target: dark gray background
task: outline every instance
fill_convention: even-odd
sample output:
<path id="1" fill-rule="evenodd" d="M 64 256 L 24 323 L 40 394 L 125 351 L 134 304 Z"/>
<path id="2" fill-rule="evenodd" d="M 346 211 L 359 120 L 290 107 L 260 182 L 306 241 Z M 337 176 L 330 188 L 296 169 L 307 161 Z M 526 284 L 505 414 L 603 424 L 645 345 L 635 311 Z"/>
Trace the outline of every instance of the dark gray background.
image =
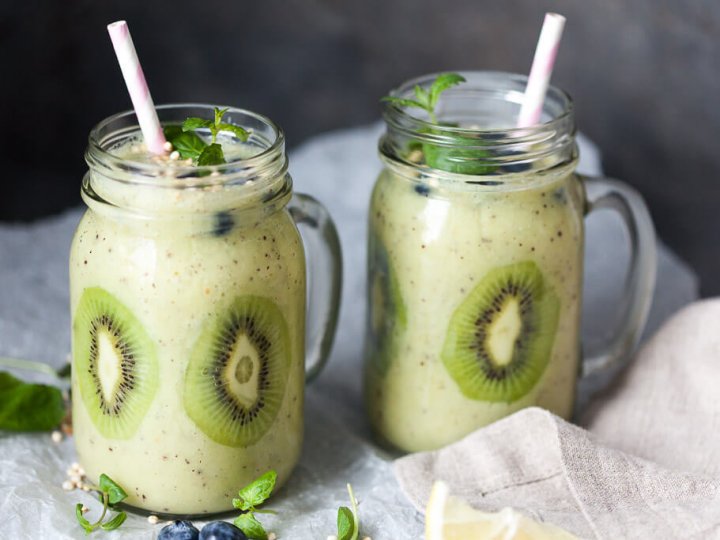
<path id="1" fill-rule="evenodd" d="M 715 0 L 501 0 L 341 0 L 155 1 L 42 0 L 18 2 L 4 1 L 0 7 L 0 116 L 4 124 L 0 134 L 0 153 L 4 168 L 0 207 L 0 221 L 30 220 L 79 203 L 79 180 L 85 168 L 82 157 L 87 132 L 96 121 L 130 106 L 104 25 L 120 17 L 128 20 L 156 102 L 202 101 L 246 107 L 267 114 L 284 127 L 291 147 L 321 131 L 371 122 L 379 117 L 378 98 L 405 79 L 428 72 L 462 69 L 494 69 L 527 73 L 544 11 L 557 10 L 569 18 L 553 81 L 575 96 L 579 127 L 601 145 L 606 171 L 631 183 L 645 195 L 661 236 L 700 273 L 703 295 L 720 294 L 720 255 L 717 244 L 720 225 L 720 4 Z"/>

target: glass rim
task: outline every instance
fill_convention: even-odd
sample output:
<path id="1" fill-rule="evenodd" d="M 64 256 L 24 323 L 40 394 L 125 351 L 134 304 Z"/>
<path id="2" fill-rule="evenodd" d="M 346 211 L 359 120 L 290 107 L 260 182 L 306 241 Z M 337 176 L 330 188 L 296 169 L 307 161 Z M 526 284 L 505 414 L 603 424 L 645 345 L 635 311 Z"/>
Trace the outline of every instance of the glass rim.
<path id="1" fill-rule="evenodd" d="M 438 132 L 471 139 L 478 136 L 505 135 L 517 142 L 522 142 L 535 139 L 539 133 L 554 131 L 569 120 L 574 127 L 574 101 L 569 93 L 551 83 L 548 87 L 543 108 L 544 112 L 549 100 L 555 100 L 562 104 L 561 112 L 548 120 L 526 127 L 465 127 L 440 125 L 409 113 L 406 108 L 389 101 L 384 103 L 383 114 L 385 121 L 398 128 L 403 128 L 396 119 L 418 127 L 415 132 L 432 129 Z M 506 88 L 493 88 L 493 92 L 516 92 L 520 88 L 525 89 L 529 76 L 510 72 L 490 70 L 466 70 L 456 72 L 465 78 L 468 82 L 446 90 L 446 94 L 452 95 L 464 92 L 478 92 L 478 88 L 460 86 L 473 83 L 472 79 L 480 77 L 499 81 L 504 80 L 507 84 Z M 407 97 L 416 86 L 426 87 L 440 75 L 448 72 L 444 71 L 419 76 L 405 81 L 389 92 L 391 97 Z M 510 88 L 513 84 L 519 88 Z"/>
<path id="2" fill-rule="evenodd" d="M 273 136 L 267 140 L 268 145 L 255 154 L 246 158 L 236 159 L 219 165 L 174 165 L 170 167 L 162 163 L 148 163 L 120 157 L 107 149 L 104 144 L 112 134 L 116 134 L 129 128 L 111 129 L 112 124 L 125 119 L 135 119 L 134 131 L 139 130 L 135 110 L 129 109 L 109 116 L 94 125 L 88 136 L 88 144 L 85 154 L 86 161 L 91 169 L 98 165 L 107 169 L 128 173 L 129 178 L 123 178 L 124 182 L 142 184 L 151 182 L 157 184 L 159 179 L 181 181 L 188 187 L 202 187 L 227 183 L 229 176 L 235 177 L 245 175 L 250 172 L 258 172 L 271 166 L 279 156 L 284 156 L 285 135 L 283 129 L 265 115 L 238 107 L 213 105 L 205 103 L 168 103 L 155 106 L 160 116 L 166 111 L 176 111 L 198 109 L 205 110 L 212 114 L 215 107 L 227 108 L 227 114 L 234 114 L 249 118 L 268 128 Z M 171 170 L 174 175 L 163 176 L 163 173 Z M 161 118 L 161 125 L 173 125 L 167 123 L 163 123 Z M 108 134 L 103 134 L 103 130 L 108 130 Z"/>

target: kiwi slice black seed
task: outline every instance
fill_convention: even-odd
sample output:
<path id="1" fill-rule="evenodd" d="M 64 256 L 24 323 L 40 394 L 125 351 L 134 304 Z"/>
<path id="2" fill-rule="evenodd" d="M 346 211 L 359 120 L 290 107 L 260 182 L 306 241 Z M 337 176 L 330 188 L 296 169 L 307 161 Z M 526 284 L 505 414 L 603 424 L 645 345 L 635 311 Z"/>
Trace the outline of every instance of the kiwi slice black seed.
<path id="1" fill-rule="evenodd" d="M 267 432 L 279 412 L 286 390 L 290 361 L 290 345 L 287 324 L 280 309 L 271 300 L 256 296 L 242 296 L 236 298 L 221 314 L 209 320 L 193 348 L 185 375 L 183 400 L 186 412 L 205 435 L 217 443 L 233 447 L 244 447 L 254 444 Z"/>
<path id="2" fill-rule="evenodd" d="M 559 300 L 548 285 L 536 263 L 527 261 L 490 270 L 452 315 L 441 357 L 444 365 L 465 396 L 471 399 L 495 402 L 513 402 L 525 395 L 535 386 L 549 363 L 559 316 Z"/>
<path id="3" fill-rule="evenodd" d="M 73 324 L 73 375 L 77 380 L 82 400 L 93 423 L 103 436 L 114 439 L 126 439 L 134 434 L 148 410 L 158 388 L 159 378 L 155 345 L 141 324 L 129 309 L 116 298 L 102 288 L 95 287 L 84 290 L 75 313 Z"/>
<path id="4" fill-rule="evenodd" d="M 403 332 L 407 325 L 407 311 L 401 294 L 397 277 L 390 263 L 387 251 L 376 234 L 371 232 L 369 240 L 368 297 L 368 320 L 367 324 L 369 353 L 370 362 L 381 375 L 386 373 L 392 360 L 397 353 L 398 336 Z"/>

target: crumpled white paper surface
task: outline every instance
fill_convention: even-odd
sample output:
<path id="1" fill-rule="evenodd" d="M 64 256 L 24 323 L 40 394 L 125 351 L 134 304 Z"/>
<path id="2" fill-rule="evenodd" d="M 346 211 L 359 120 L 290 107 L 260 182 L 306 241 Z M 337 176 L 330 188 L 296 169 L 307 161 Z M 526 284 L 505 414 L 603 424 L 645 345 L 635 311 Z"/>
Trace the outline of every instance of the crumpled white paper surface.
<path id="1" fill-rule="evenodd" d="M 376 147 L 382 127 L 377 125 L 334 132 L 314 138 L 291 153 L 290 168 L 298 192 L 309 193 L 324 202 L 337 222 L 344 253 L 343 306 L 333 353 L 325 371 L 307 390 L 305 443 L 302 458 L 289 483 L 267 505 L 279 512 L 278 516 L 262 516 L 263 523 L 281 539 L 324 539 L 335 532 L 337 507 L 349 503 L 344 484 L 351 482 L 360 503 L 362 535 L 378 540 L 422 538 L 423 519 L 401 492 L 390 467 L 393 456 L 373 445 L 366 422 L 361 399 L 361 370 L 364 315 L 366 214 L 371 188 L 380 167 Z M 0 227 L 0 355 L 38 360 L 60 366 L 70 349 L 67 277 L 67 256 L 72 235 L 80 214 L 80 209 L 29 225 L 7 225 Z M 87 537 L 75 521 L 74 504 L 82 501 L 95 510 L 99 506 L 87 493 L 62 491 L 66 468 L 75 460 L 71 438 L 56 446 L 47 434 L 0 434 L 0 539 L 79 539 Z M 588 218 L 583 336 L 586 343 L 601 338 L 606 332 L 621 291 L 628 252 L 622 227 L 613 215 L 603 211 Z M 668 315 L 697 297 L 697 281 L 692 271 L 664 247 L 660 246 L 656 294 L 646 334 L 655 330 Z M 131 515 L 120 530 L 109 533 L 94 533 L 110 540 L 155 538 L 162 524 L 151 526 L 143 516 Z M 598 153 L 587 141 L 581 140 L 581 172 L 592 174 L 600 170 Z M 604 381 L 597 379 L 581 386 L 585 395 Z M 18 373 L 23 379 L 33 378 L 26 373 Z"/>

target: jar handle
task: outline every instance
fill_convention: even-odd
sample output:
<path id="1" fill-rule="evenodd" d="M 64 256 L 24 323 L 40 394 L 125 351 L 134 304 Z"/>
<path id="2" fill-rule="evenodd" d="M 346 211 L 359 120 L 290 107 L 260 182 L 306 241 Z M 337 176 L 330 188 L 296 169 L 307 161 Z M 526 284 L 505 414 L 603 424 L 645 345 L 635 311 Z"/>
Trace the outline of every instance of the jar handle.
<path id="1" fill-rule="evenodd" d="M 306 343 L 305 352 L 306 380 L 311 381 L 319 374 L 325 365 L 333 343 L 339 314 L 342 274 L 342 256 L 337 230 L 328 212 L 322 204 L 312 197 L 304 194 L 294 194 L 288 206 L 289 212 L 301 233 L 306 249 L 306 266 L 308 270 L 308 304 L 306 316 Z"/>
<path id="2" fill-rule="evenodd" d="M 625 282 L 617 325 L 606 343 L 595 353 L 583 360 L 583 377 L 611 368 L 633 351 L 639 340 L 646 323 L 652 300 L 655 283 L 657 263 L 655 230 L 649 212 L 640 194 L 628 185 L 617 180 L 606 178 L 583 178 L 586 191 L 587 210 L 586 214 L 599 209 L 611 209 L 618 213 L 626 226 L 631 246 L 631 255 L 629 271 Z"/>

